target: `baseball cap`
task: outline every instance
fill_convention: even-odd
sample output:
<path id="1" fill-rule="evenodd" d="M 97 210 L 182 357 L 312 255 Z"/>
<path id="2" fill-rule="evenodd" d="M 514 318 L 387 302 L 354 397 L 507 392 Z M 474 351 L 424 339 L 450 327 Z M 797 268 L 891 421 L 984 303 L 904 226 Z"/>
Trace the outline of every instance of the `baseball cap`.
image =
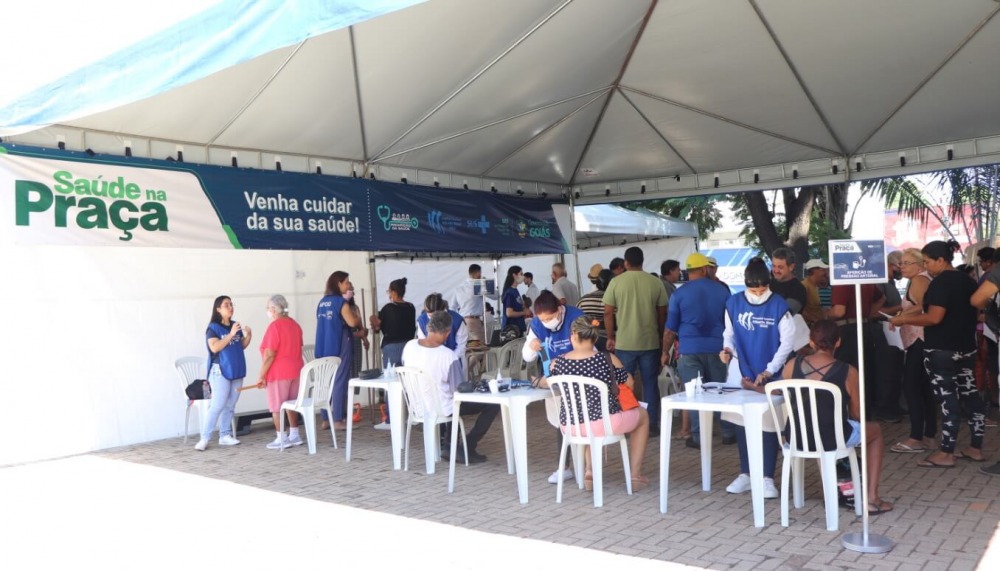
<path id="1" fill-rule="evenodd" d="M 686 258 L 686 267 L 688 270 L 700 268 L 711 265 L 710 259 L 698 252 L 694 252 Z"/>
<path id="2" fill-rule="evenodd" d="M 718 267 L 718 263 L 716 258 L 711 256 L 708 256 L 707 258 L 709 262 L 709 266 L 710 265 L 714 267 Z"/>
<path id="3" fill-rule="evenodd" d="M 807 271 L 811 269 L 817 268 L 821 268 L 826 269 L 830 267 L 820 259 L 811 259 L 805 263 L 804 269 Z"/>
<path id="4" fill-rule="evenodd" d="M 596 280 L 603 267 L 601 264 L 594 264 L 590 269 L 587 277 L 591 280 Z"/>

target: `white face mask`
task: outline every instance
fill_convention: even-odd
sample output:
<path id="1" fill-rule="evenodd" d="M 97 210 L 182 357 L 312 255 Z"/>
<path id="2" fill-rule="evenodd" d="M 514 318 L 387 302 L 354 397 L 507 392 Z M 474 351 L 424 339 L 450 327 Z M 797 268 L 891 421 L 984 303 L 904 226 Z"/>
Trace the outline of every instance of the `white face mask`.
<path id="1" fill-rule="evenodd" d="M 747 291 L 744 292 L 748 302 L 754 305 L 759 305 L 767 301 L 770 297 L 772 293 L 769 289 L 760 295 L 752 294 L 751 292 Z"/>
<path id="2" fill-rule="evenodd" d="M 273 320 L 275 316 L 275 314 L 273 310 L 269 309 L 266 312 L 266 313 L 268 320 Z"/>
<path id="3" fill-rule="evenodd" d="M 546 321 L 542 321 L 542 325 L 548 329 L 552 331 L 558 330 L 562 322 L 563 318 L 563 311 L 561 307 L 557 313 L 557 314 L 553 319 Z"/>
<path id="4" fill-rule="evenodd" d="M 342 294 L 342 296 L 345 301 L 349 301 L 353 299 L 354 295 L 354 291 L 352 290 L 348 290 L 348 291 Z"/>

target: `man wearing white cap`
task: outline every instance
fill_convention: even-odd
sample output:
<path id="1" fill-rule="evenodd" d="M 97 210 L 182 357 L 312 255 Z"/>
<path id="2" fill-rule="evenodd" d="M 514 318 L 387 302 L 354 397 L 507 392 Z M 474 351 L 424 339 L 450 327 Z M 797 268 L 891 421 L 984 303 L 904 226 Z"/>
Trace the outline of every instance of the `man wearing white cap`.
<path id="1" fill-rule="evenodd" d="M 802 317 L 810 327 L 816 322 L 827 317 L 821 305 L 819 289 L 829 285 L 829 266 L 820 259 L 811 259 L 804 265 L 805 277 L 801 282 L 806 291 L 806 302 L 801 312 Z"/>

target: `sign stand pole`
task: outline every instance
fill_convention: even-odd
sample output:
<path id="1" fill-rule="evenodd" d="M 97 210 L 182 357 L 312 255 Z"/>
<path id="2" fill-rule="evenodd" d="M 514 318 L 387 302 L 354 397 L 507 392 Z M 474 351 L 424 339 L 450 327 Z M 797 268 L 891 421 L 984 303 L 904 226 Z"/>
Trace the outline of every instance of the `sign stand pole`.
<path id="1" fill-rule="evenodd" d="M 859 371 L 859 386 L 861 441 L 861 490 L 854 490 L 855 502 L 863 501 L 863 533 L 853 532 L 846 533 L 842 537 L 842 543 L 845 548 L 856 552 L 877 554 L 889 552 L 894 545 L 891 539 L 881 535 L 869 533 L 868 473 L 865 387 L 863 327 L 861 284 L 854 284 L 855 292 L 856 322 Z"/>

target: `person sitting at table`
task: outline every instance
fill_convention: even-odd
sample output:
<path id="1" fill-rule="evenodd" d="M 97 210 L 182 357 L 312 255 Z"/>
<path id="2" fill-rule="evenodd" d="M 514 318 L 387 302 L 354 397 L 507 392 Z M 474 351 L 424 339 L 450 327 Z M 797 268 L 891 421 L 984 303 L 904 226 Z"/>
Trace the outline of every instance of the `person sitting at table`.
<path id="1" fill-rule="evenodd" d="M 437 311 L 430 314 L 427 324 L 427 334 L 425 338 L 411 340 L 405 346 L 402 353 L 402 361 L 405 366 L 420 369 L 430 378 L 440 392 L 443 411 L 447 416 L 455 413 L 453 403 L 455 389 L 465 379 L 461 364 L 452 350 L 444 346 L 452 327 L 452 317 L 448 311 Z M 464 402 L 457 413 L 463 416 L 479 413 L 475 425 L 467 432 L 468 458 L 469 464 L 485 462 L 487 458 L 476 451 L 477 444 L 489 429 L 500 410 L 499 404 L 492 404 Z M 441 436 L 442 456 L 447 460 L 450 452 L 450 433 L 451 423 L 442 425 Z M 456 461 L 464 461 L 460 456 Z M 459 455 L 463 451 L 459 447 Z"/>
<path id="2" fill-rule="evenodd" d="M 446 311 L 452 316 L 452 325 L 448 336 L 444 343 L 447 348 L 453 351 L 455 355 L 461 362 L 463 370 L 467 371 L 466 360 L 466 349 L 469 337 L 468 328 L 464 319 L 459 313 L 450 309 L 448 304 L 440 293 L 432 293 L 425 298 L 422 313 L 417 318 L 417 339 L 427 338 L 427 326 L 430 314 L 439 311 Z"/>
<path id="3" fill-rule="evenodd" d="M 547 375 L 550 361 L 572 350 L 571 338 L 571 325 L 576 319 L 585 316 L 581 310 L 571 305 L 562 305 L 553 292 L 544 289 L 536 298 L 534 304 L 535 318 L 530 321 L 528 333 L 522 349 L 522 356 L 526 363 L 531 363 L 538 359 L 544 349 L 543 375 Z M 557 484 L 560 478 L 567 481 L 575 476 L 571 468 L 556 469 L 549 478 L 550 483 Z M 556 442 L 558 449 L 561 450 L 561 431 L 558 431 Z"/>
<path id="4" fill-rule="evenodd" d="M 720 359 L 727 365 L 733 356 L 737 357 L 742 380 L 741 385 L 745 389 L 763 393 L 767 382 L 780 378 L 782 369 L 793 350 L 795 326 L 785 298 L 772 293 L 769 286 L 771 279 L 770 272 L 761 258 L 752 258 L 744 272 L 746 290 L 732 295 L 726 303 L 724 339 Z M 779 494 L 773 480 L 779 448 L 777 433 L 764 431 L 763 440 L 764 498 L 778 498 Z M 743 493 L 750 490 L 749 461 L 745 427 L 736 423 L 736 433 L 740 464 L 740 475 L 725 489 L 730 493 Z M 723 414 L 723 420 L 738 421 L 738 418 L 728 418 Z"/>
<path id="5" fill-rule="evenodd" d="M 611 390 L 611 382 L 632 387 L 634 380 L 617 357 L 612 354 L 594 350 L 599 334 L 598 325 L 584 317 L 579 317 L 571 323 L 571 337 L 572 349 L 552 361 L 550 369 L 551 375 L 577 375 L 597 380 L 608 384 Z M 615 391 L 608 390 L 608 408 L 613 434 L 628 434 L 629 458 L 633 492 L 648 487 L 649 481 L 642 473 L 642 465 L 649 434 L 649 417 L 645 409 L 640 406 L 627 410 L 623 410 Z M 602 409 L 597 390 L 587 386 L 585 393 L 588 402 L 589 420 L 586 431 L 596 436 L 604 436 Z M 590 453 L 585 451 L 584 455 L 586 468 L 584 481 L 586 490 L 593 490 Z M 567 423 L 565 410 L 560 411 L 560 422 L 564 427 Z M 549 386 L 543 378 L 538 386 Z M 576 402 L 579 408 L 583 403 Z"/>
<path id="6" fill-rule="evenodd" d="M 817 322 L 811 327 L 809 345 L 812 351 L 809 355 L 797 357 L 785 365 L 782 376 L 787 379 L 804 379 L 828 382 L 836 386 L 841 393 L 843 428 L 846 446 L 855 447 L 861 442 L 859 373 L 856 368 L 834 357 L 834 352 L 840 344 L 840 329 L 833 320 L 825 319 Z M 879 492 L 879 484 L 884 455 L 884 443 L 880 423 L 868 421 L 865 425 L 867 441 L 867 454 L 866 461 L 869 514 L 876 515 L 893 510 L 893 505 L 881 499 Z M 817 408 L 823 450 L 836 450 L 835 427 L 833 423 L 833 403 L 830 397 L 822 393 L 817 393 Z"/>

